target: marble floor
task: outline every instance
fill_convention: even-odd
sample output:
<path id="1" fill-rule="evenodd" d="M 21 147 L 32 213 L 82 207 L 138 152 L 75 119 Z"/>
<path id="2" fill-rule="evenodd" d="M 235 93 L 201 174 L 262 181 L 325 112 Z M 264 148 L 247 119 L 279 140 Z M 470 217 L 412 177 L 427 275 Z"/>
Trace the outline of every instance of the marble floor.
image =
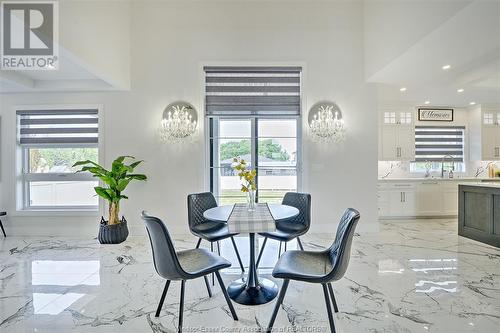
<path id="1" fill-rule="evenodd" d="M 334 316 L 338 332 L 500 332 L 500 250 L 480 243 L 457 236 L 456 220 L 420 220 L 412 221 L 382 222 L 380 233 L 359 233 L 354 240 L 350 266 L 344 279 L 333 284 L 340 312 Z M 25 238 L 9 237 L 0 241 L 0 332 L 121 332 L 175 332 L 177 323 L 180 283 L 174 282 L 171 286 L 160 317 L 155 319 L 154 314 L 164 283 L 154 272 L 148 239 L 140 237 L 130 237 L 124 244 L 101 246 L 91 239 L 61 238 Z M 187 282 L 184 327 L 184 332 L 257 332 L 267 325 L 274 302 L 262 306 L 248 307 L 235 304 L 240 320 L 236 322 L 232 320 L 219 287 L 213 287 L 214 297 L 208 298 L 203 279 Z M 281 332 L 329 332 L 321 286 L 292 282 L 274 327 Z M 326 233 L 304 236 L 304 245 L 309 249 L 321 249 L 329 245 L 333 235 Z M 277 244 L 267 243 L 261 274 L 268 275 L 277 257 Z M 176 237 L 176 246 L 180 248 L 193 248 L 196 240 L 188 235 Z M 232 268 L 222 272 L 226 284 L 239 277 L 239 269 Z M 230 242 L 222 244 L 222 254 L 237 264 Z M 248 251 L 248 238 L 242 237 L 237 239 L 241 252 Z"/>

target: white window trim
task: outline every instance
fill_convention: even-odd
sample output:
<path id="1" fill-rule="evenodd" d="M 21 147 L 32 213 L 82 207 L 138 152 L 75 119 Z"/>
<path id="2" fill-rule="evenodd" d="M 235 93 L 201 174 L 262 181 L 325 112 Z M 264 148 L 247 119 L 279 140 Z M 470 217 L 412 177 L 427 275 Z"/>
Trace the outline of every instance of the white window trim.
<path id="1" fill-rule="evenodd" d="M 18 130 L 16 111 L 25 110 L 31 110 L 50 109 L 54 110 L 83 109 L 89 109 L 93 108 L 98 110 L 98 163 L 104 162 L 104 137 L 103 133 L 104 123 L 104 106 L 100 104 L 37 104 L 35 105 L 17 105 L 13 106 L 14 121 L 13 142 L 15 146 L 15 161 L 16 179 L 14 191 L 16 199 L 16 213 L 11 215 L 18 216 L 99 216 L 104 212 L 105 204 L 104 200 L 99 197 L 97 206 L 39 206 L 31 207 L 27 204 L 29 189 L 26 187 L 29 186 L 27 179 L 60 180 L 70 175 L 57 173 L 39 175 L 32 174 L 25 177 L 23 168 L 26 164 L 27 152 L 26 148 L 19 145 L 17 140 Z M 95 181 L 96 179 L 90 175 L 80 174 L 78 175 L 72 174 L 75 180 L 91 180 Z M 85 145 L 80 146 L 85 148 Z"/>

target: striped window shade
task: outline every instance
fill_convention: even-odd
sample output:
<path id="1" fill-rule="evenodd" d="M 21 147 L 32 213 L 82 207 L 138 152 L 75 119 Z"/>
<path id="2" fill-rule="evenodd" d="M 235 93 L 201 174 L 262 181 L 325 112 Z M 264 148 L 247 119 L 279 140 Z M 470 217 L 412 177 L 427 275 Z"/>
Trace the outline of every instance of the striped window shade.
<path id="1" fill-rule="evenodd" d="M 300 116 L 301 102 L 301 67 L 221 67 L 209 66 L 204 68 L 205 74 L 205 108 L 207 116 L 237 116 L 260 115 L 285 116 Z"/>
<path id="2" fill-rule="evenodd" d="M 441 162 L 443 158 L 447 161 L 451 161 L 453 156 L 453 162 L 464 162 L 464 136 L 465 126 L 415 126 L 415 142 L 416 162 L 423 162 L 427 161 L 432 162 Z"/>
<path id="3" fill-rule="evenodd" d="M 46 146 L 51 145 L 72 145 L 97 146 L 98 140 L 98 109 L 65 109 L 63 110 L 23 110 L 17 111 L 18 125 L 18 136 L 19 144 L 24 145 L 38 146 L 42 145 Z"/>

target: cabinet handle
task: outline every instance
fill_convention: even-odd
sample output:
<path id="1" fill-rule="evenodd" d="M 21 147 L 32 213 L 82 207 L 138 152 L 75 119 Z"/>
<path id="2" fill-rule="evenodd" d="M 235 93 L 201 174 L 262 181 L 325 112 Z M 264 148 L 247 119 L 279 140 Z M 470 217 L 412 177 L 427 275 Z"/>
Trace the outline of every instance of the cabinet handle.
<path id="1" fill-rule="evenodd" d="M 403 192 L 400 192 L 400 202 L 403 202 Z"/>
<path id="2" fill-rule="evenodd" d="M 406 202 L 406 194 L 407 193 L 403 192 L 403 202 Z"/>

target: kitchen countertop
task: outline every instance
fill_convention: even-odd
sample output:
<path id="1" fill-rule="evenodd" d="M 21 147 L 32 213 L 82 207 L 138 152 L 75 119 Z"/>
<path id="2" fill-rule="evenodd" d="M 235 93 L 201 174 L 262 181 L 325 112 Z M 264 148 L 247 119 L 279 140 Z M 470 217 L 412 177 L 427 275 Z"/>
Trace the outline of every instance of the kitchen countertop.
<path id="1" fill-rule="evenodd" d="M 437 177 L 423 178 L 413 178 L 407 177 L 409 178 L 378 178 L 378 181 L 383 182 L 391 182 L 389 181 L 401 182 L 414 181 L 412 182 L 431 181 L 466 181 L 489 182 L 499 182 L 500 178 L 485 178 L 465 177 L 443 178 Z"/>
<path id="2" fill-rule="evenodd" d="M 476 183 L 466 183 L 460 184 L 458 185 L 474 186 L 481 187 L 496 188 L 500 188 L 500 183 L 492 183 L 482 182 L 478 182 Z"/>

